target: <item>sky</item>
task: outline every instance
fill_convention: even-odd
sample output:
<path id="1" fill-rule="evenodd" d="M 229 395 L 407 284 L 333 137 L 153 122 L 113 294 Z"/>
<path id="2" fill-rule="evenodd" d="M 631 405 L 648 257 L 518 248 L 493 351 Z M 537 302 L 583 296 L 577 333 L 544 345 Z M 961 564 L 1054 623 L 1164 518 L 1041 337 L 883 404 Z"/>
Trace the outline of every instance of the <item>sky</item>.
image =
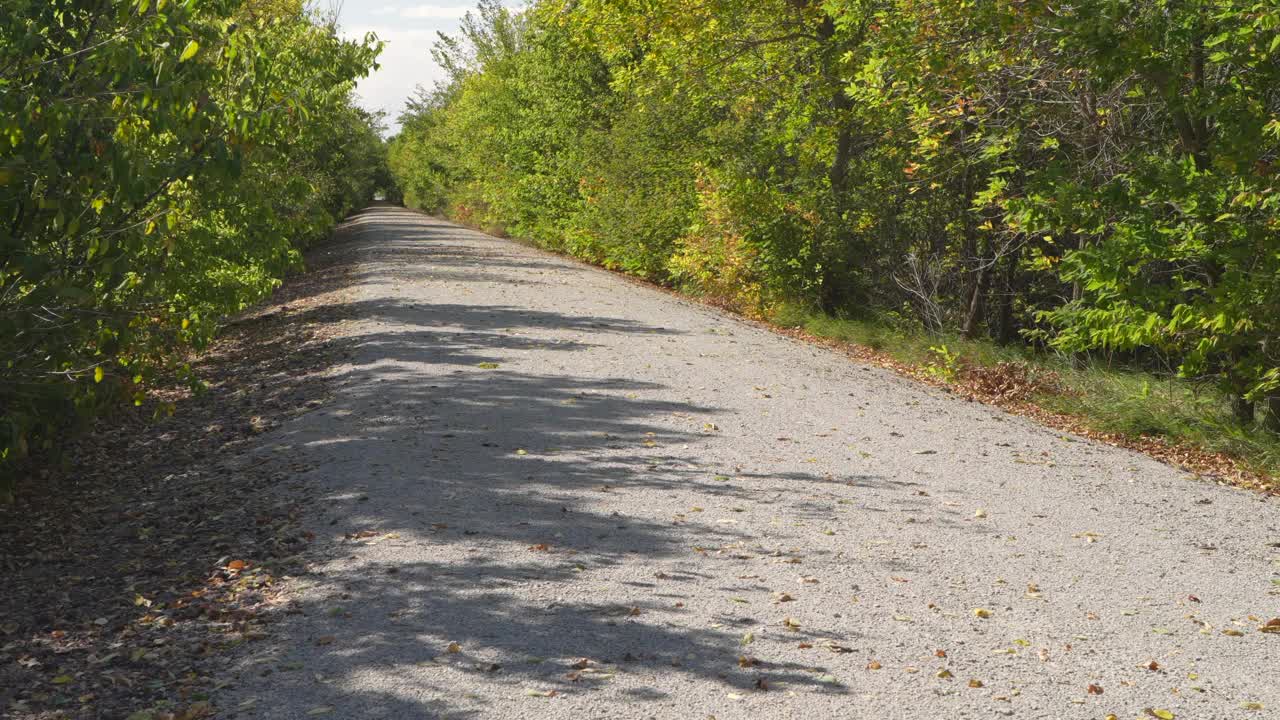
<path id="1" fill-rule="evenodd" d="M 342 32 L 346 37 L 361 38 L 370 30 L 387 43 L 379 60 L 381 68 L 360 83 L 357 89 L 362 105 L 368 109 L 386 111 L 392 134 L 397 131 L 397 118 L 403 108 L 404 102 L 419 84 L 429 88 L 444 76 L 443 71 L 432 61 L 430 51 L 440 31 L 451 35 L 458 30 L 463 16 L 475 6 L 477 0 L 437 0 L 428 3 L 406 0 L 322 0 L 321 6 L 331 3 L 339 9 Z M 520 3 L 513 0 L 505 0 L 508 7 L 517 7 Z"/>

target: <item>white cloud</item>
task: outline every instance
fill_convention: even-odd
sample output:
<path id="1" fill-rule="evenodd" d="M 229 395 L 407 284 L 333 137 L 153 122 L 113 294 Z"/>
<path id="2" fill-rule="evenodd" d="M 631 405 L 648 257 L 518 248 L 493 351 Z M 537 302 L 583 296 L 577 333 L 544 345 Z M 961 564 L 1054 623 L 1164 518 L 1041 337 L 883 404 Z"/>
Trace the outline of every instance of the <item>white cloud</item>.
<path id="1" fill-rule="evenodd" d="M 406 0 L 347 0 L 341 6 L 345 27 L 342 35 L 359 41 L 368 32 L 373 31 L 386 45 L 379 59 L 380 69 L 359 83 L 356 91 L 364 108 L 386 111 L 392 132 L 398 131 L 397 118 L 418 84 L 430 89 L 438 81 L 444 79 L 444 71 L 431 59 L 430 50 L 437 40 L 439 31 L 451 34 L 456 33 L 465 14 L 476 7 L 476 0 L 438 0 L 438 4 L 421 4 Z M 503 0 L 505 5 L 516 12 L 526 7 L 522 0 Z"/>
<path id="2" fill-rule="evenodd" d="M 405 29 L 386 26 L 351 28 L 343 34 L 354 39 L 362 38 L 366 32 L 375 32 L 386 44 L 379 59 L 380 69 L 361 81 L 356 90 L 362 105 L 369 109 L 386 111 L 394 132 L 397 117 L 418 84 L 429 88 L 444 77 L 444 71 L 430 58 L 430 49 L 438 37 L 435 30 L 423 29 Z"/>
<path id="3" fill-rule="evenodd" d="M 418 5 L 401 8 L 398 12 L 401 17 L 409 19 L 455 19 L 462 18 L 471 8 L 464 6 L 459 7 L 432 5 Z"/>

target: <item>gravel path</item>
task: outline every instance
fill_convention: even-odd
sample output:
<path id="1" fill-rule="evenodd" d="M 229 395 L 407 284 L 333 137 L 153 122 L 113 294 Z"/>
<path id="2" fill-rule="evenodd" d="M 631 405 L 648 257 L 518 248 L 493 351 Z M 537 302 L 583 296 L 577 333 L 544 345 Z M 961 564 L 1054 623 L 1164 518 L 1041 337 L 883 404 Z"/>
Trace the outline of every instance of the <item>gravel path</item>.
<path id="1" fill-rule="evenodd" d="M 1280 636 L 1259 629 L 1280 613 L 1280 506 L 1257 495 L 1202 482 L 1142 456 L 1071 437 L 739 322 L 732 317 L 578 264 L 404 210 L 382 207 L 365 212 L 341 230 L 363 254 L 350 329 L 357 351 L 339 373 L 334 401 L 265 435 L 260 457 L 293 460 L 325 495 L 311 522 L 321 548 L 313 575 L 296 580 L 300 613 L 277 625 L 278 641 L 244 660 L 218 704 L 234 716 L 269 718 L 929 718 L 1260 718 L 1280 716 Z"/>

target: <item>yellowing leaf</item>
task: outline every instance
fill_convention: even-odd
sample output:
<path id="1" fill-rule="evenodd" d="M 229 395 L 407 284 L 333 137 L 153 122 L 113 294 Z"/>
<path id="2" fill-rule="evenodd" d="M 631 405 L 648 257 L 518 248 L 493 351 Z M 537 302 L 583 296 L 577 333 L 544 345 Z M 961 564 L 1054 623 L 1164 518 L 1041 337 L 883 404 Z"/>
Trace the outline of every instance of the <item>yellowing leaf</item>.
<path id="1" fill-rule="evenodd" d="M 104 379 L 105 375 L 103 368 L 99 366 L 94 371 L 94 377 L 95 383 L 100 383 Z"/>
<path id="2" fill-rule="evenodd" d="M 179 62 L 185 62 L 193 58 L 198 52 L 200 48 L 199 43 L 192 39 L 185 47 L 179 59 Z"/>
<path id="3" fill-rule="evenodd" d="M 1175 714 L 1169 710 L 1163 709 L 1154 709 L 1148 708 L 1146 710 L 1147 714 L 1160 720 L 1175 720 Z"/>
<path id="4" fill-rule="evenodd" d="M 63 674 L 52 678 L 51 682 L 58 685 L 71 683 L 73 680 L 73 676 Z"/>
<path id="5" fill-rule="evenodd" d="M 992 613 L 990 610 L 983 608 L 977 608 L 973 610 L 974 616 L 979 618 L 986 619 L 992 617 Z"/>

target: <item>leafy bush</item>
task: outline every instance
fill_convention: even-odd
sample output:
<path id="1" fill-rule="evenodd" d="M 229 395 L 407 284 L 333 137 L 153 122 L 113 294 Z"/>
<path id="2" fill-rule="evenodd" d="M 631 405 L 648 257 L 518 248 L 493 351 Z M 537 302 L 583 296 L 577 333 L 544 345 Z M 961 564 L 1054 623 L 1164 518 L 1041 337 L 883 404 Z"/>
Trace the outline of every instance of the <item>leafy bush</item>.
<path id="1" fill-rule="evenodd" d="M 310 240 L 323 236 L 342 215 L 372 197 L 378 180 L 387 180 L 375 119 L 351 105 L 353 81 L 371 69 L 380 46 L 374 37 L 355 43 L 339 39 L 334 24 L 305 10 L 300 0 L 208 0 L 197 2 L 78 0 L 14 0 L 0 16 L 0 367 L 0 475 L 33 450 L 51 448 L 61 427 L 125 398 L 140 402 L 155 373 L 173 369 L 182 348 L 199 347 L 211 339 L 220 319 L 268 293 Z"/>

